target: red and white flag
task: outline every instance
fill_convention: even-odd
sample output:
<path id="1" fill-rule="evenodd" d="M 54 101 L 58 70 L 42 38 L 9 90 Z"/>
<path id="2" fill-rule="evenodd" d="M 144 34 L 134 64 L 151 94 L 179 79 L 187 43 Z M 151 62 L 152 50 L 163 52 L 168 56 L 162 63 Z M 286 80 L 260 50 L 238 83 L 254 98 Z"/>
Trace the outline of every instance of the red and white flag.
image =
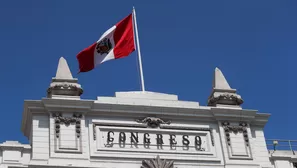
<path id="1" fill-rule="evenodd" d="M 122 58 L 127 56 L 135 50 L 134 35 L 133 30 L 132 13 L 125 18 L 109 29 L 100 37 L 98 41 L 81 51 L 77 56 L 79 64 L 79 72 L 87 72 L 93 69 L 98 65 L 104 62 L 109 60 Z"/>

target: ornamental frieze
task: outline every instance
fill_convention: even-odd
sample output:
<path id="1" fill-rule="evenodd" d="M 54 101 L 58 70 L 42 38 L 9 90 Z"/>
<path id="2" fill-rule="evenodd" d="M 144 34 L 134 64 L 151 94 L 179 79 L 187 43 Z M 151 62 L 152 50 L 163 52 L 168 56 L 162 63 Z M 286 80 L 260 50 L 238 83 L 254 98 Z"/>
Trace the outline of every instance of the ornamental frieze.
<path id="1" fill-rule="evenodd" d="M 174 161 L 167 161 L 164 159 L 160 159 L 159 154 L 155 159 L 145 160 L 142 161 L 142 165 L 141 168 L 173 168 L 174 166 Z"/>
<path id="2" fill-rule="evenodd" d="M 170 121 L 165 121 L 159 118 L 153 117 L 147 117 L 143 119 L 136 119 L 136 122 L 140 123 L 144 123 L 147 124 L 147 127 L 155 128 L 160 127 L 160 124 L 168 124 L 168 125 L 172 122 Z"/>
<path id="3" fill-rule="evenodd" d="M 76 113 L 71 116 L 73 117 L 63 117 L 61 113 L 53 113 L 52 116 L 54 117 L 55 123 L 55 132 L 56 138 L 59 138 L 60 136 L 60 126 L 61 124 L 65 124 L 65 126 L 69 126 L 71 124 L 75 124 L 76 130 L 75 128 L 76 133 L 76 137 L 79 138 L 81 135 L 81 122 L 82 114 L 78 114 Z"/>
<path id="4" fill-rule="evenodd" d="M 230 134 L 232 132 L 236 134 L 238 133 L 242 133 L 247 147 L 248 145 L 249 147 L 249 140 L 247 130 L 247 123 L 243 122 L 239 123 L 239 125 L 237 126 L 231 126 L 229 122 L 225 121 L 226 122 L 222 122 L 222 126 L 223 126 L 227 142 L 227 143 L 230 147 L 231 143 Z"/>

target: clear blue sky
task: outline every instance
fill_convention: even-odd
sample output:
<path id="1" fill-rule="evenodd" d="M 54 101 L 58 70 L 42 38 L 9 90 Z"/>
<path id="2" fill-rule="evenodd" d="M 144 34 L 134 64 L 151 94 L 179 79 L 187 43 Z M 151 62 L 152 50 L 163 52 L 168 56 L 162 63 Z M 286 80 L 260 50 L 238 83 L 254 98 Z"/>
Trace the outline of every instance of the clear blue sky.
<path id="1" fill-rule="evenodd" d="M 89 73 L 76 74 L 78 67 L 76 55 L 79 51 L 96 41 L 101 35 L 105 31 L 131 12 L 133 4 L 136 8 L 145 80 L 147 90 L 157 92 L 177 94 L 180 100 L 198 101 L 202 105 L 206 105 L 207 99 L 211 91 L 213 74 L 215 67 L 220 67 L 232 88 L 237 89 L 245 101 L 243 107 L 247 109 L 255 109 L 272 115 L 265 129 L 266 138 L 297 139 L 295 131 L 297 112 L 295 108 L 296 90 L 297 83 L 295 66 L 297 59 L 297 1 L 278 0 L 224 1 L 220 0 L 214 1 L 197 0 L 185 1 L 141 1 L 137 0 L 97 1 L 82 1 L 74 0 L 70 1 L 52 0 L 48 1 L 30 0 L 8 0 L 0 2 L 0 38 L 1 60 L 0 73 L 1 103 L 0 142 L 7 140 L 17 140 L 23 142 L 28 142 L 20 131 L 24 99 L 33 99 L 38 100 L 46 96 L 46 90 L 50 84 L 51 78 L 55 76 L 58 60 L 62 55 L 66 58 L 72 72 L 84 89 L 83 99 L 94 99 L 98 96 L 113 96 L 115 91 L 131 91 L 140 90 L 140 86 L 135 52 L 126 58 L 107 62 Z"/>

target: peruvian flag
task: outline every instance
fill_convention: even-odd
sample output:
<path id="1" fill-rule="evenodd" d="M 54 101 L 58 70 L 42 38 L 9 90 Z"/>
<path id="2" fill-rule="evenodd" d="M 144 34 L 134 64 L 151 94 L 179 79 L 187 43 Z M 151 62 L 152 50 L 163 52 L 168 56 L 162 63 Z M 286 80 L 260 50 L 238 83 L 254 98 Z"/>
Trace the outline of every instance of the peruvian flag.
<path id="1" fill-rule="evenodd" d="M 100 64 L 109 60 L 122 58 L 127 56 L 135 50 L 134 39 L 133 27 L 132 18 L 132 13 L 125 18 L 109 29 L 100 37 L 98 41 L 94 43 L 77 54 L 77 59 L 79 63 L 79 72 L 86 72 L 90 71 Z"/>

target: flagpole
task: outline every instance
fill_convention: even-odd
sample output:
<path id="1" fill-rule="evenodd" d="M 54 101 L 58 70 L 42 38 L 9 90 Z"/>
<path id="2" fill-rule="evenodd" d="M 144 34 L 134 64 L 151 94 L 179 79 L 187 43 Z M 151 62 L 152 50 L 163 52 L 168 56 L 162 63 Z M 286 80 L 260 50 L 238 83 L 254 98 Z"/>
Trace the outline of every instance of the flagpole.
<path id="1" fill-rule="evenodd" d="M 136 42 L 137 47 L 138 59 L 140 72 L 141 82 L 142 91 L 145 92 L 144 78 L 143 74 L 142 63 L 141 56 L 140 47 L 138 33 L 137 23 L 136 18 L 136 14 L 134 6 L 133 7 L 133 18 L 135 30 Z"/>

